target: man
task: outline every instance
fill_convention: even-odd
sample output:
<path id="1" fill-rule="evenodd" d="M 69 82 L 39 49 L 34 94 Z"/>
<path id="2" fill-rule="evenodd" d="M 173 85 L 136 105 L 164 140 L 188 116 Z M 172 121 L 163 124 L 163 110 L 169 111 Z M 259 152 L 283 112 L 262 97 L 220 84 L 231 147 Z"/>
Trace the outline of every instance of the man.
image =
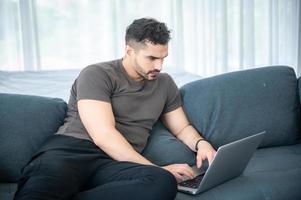
<path id="1" fill-rule="evenodd" d="M 174 199 L 176 194 L 176 180 L 181 181 L 184 176 L 195 178 L 192 169 L 186 164 L 174 164 L 166 166 L 156 166 L 140 154 L 146 144 L 149 133 L 155 122 L 160 118 L 169 130 L 192 150 L 197 152 L 197 166 L 201 166 L 203 160 L 208 159 L 210 165 L 214 157 L 215 151 L 212 147 L 189 123 L 182 108 L 180 94 L 175 84 L 169 75 L 160 73 L 164 59 L 168 54 L 168 43 L 170 39 L 170 32 L 165 24 L 152 19 L 143 18 L 134 21 L 126 30 L 126 39 L 125 56 L 121 59 L 89 66 L 82 70 L 72 87 L 67 114 L 64 124 L 53 137 L 51 137 L 33 157 L 31 161 L 24 169 L 22 178 L 15 199 L 97 199 L 150 199 L 163 200 Z"/>

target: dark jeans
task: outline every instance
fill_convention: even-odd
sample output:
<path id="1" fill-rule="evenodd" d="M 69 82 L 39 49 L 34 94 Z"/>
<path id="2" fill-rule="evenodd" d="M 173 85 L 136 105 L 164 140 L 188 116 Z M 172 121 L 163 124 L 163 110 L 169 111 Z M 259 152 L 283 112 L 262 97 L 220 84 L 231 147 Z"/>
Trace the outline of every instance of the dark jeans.
<path id="1" fill-rule="evenodd" d="M 41 149 L 34 155 L 32 159 L 24 169 L 18 186 L 18 190 L 15 196 L 15 200 L 56 199 L 74 199 L 78 200 L 91 199 L 91 200 L 98 199 L 109 200 L 113 199 L 146 200 L 165 200 L 174 199 L 176 194 L 176 180 L 171 173 L 159 167 L 144 165 L 128 162 L 119 162 L 112 159 L 92 142 L 71 137 L 59 135 L 55 135 L 45 143 Z"/>

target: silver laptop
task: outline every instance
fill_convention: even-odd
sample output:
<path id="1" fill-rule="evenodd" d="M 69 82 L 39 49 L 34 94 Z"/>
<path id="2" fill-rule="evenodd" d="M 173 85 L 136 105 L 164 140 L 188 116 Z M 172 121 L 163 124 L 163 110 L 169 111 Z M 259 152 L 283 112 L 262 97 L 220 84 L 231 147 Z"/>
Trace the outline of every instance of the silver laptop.
<path id="1" fill-rule="evenodd" d="M 193 169 L 197 175 L 196 178 L 189 180 L 185 180 L 179 183 L 178 184 L 178 189 L 179 191 L 191 194 L 197 194 L 205 191 L 224 182 L 234 178 L 238 176 L 243 172 L 252 156 L 255 151 L 265 135 L 265 131 L 254 135 L 244 138 L 222 146 L 218 148 L 216 155 L 211 165 L 206 169 L 203 168 L 199 169 L 197 167 L 193 167 Z"/>

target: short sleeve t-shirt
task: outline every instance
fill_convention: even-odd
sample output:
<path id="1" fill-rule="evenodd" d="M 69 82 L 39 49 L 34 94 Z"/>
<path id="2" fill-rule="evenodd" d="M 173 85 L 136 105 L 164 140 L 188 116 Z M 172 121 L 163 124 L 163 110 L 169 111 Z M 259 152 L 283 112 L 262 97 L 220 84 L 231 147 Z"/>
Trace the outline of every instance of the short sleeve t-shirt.
<path id="1" fill-rule="evenodd" d="M 146 80 L 142 83 L 132 80 L 127 74 L 122 64 L 122 59 L 91 65 L 83 69 L 73 84 L 71 89 L 71 93 L 68 105 L 67 115 L 65 119 L 65 123 L 59 129 L 57 134 L 61 134 L 71 136 L 78 138 L 92 140 L 84 126 L 79 116 L 77 105 L 77 101 L 81 99 L 89 99 L 103 101 L 111 103 L 115 120 L 115 128 L 123 135 L 136 151 L 141 152 L 145 146 L 150 132 L 154 124 L 159 118 L 163 114 L 174 110 L 182 105 L 180 93 L 176 85 L 170 76 L 165 73 L 160 73 L 156 80 Z"/>

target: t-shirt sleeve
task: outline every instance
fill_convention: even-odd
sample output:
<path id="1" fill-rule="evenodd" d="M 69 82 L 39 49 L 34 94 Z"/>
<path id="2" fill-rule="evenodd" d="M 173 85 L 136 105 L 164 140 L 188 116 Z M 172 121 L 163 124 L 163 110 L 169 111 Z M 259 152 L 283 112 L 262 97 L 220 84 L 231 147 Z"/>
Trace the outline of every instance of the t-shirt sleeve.
<path id="1" fill-rule="evenodd" d="M 167 76 L 167 100 L 164 107 L 162 114 L 164 114 L 172 111 L 182 106 L 182 102 L 180 93 L 178 88 L 173 79 L 168 75 Z"/>
<path id="2" fill-rule="evenodd" d="M 101 67 L 96 65 L 92 65 L 87 67 L 80 72 L 79 76 L 76 81 L 77 81 L 77 86 L 76 91 L 77 89 L 77 101 L 81 99 L 85 99 L 98 100 L 102 101 L 111 102 L 112 84 L 112 83 L 108 75 Z"/>

